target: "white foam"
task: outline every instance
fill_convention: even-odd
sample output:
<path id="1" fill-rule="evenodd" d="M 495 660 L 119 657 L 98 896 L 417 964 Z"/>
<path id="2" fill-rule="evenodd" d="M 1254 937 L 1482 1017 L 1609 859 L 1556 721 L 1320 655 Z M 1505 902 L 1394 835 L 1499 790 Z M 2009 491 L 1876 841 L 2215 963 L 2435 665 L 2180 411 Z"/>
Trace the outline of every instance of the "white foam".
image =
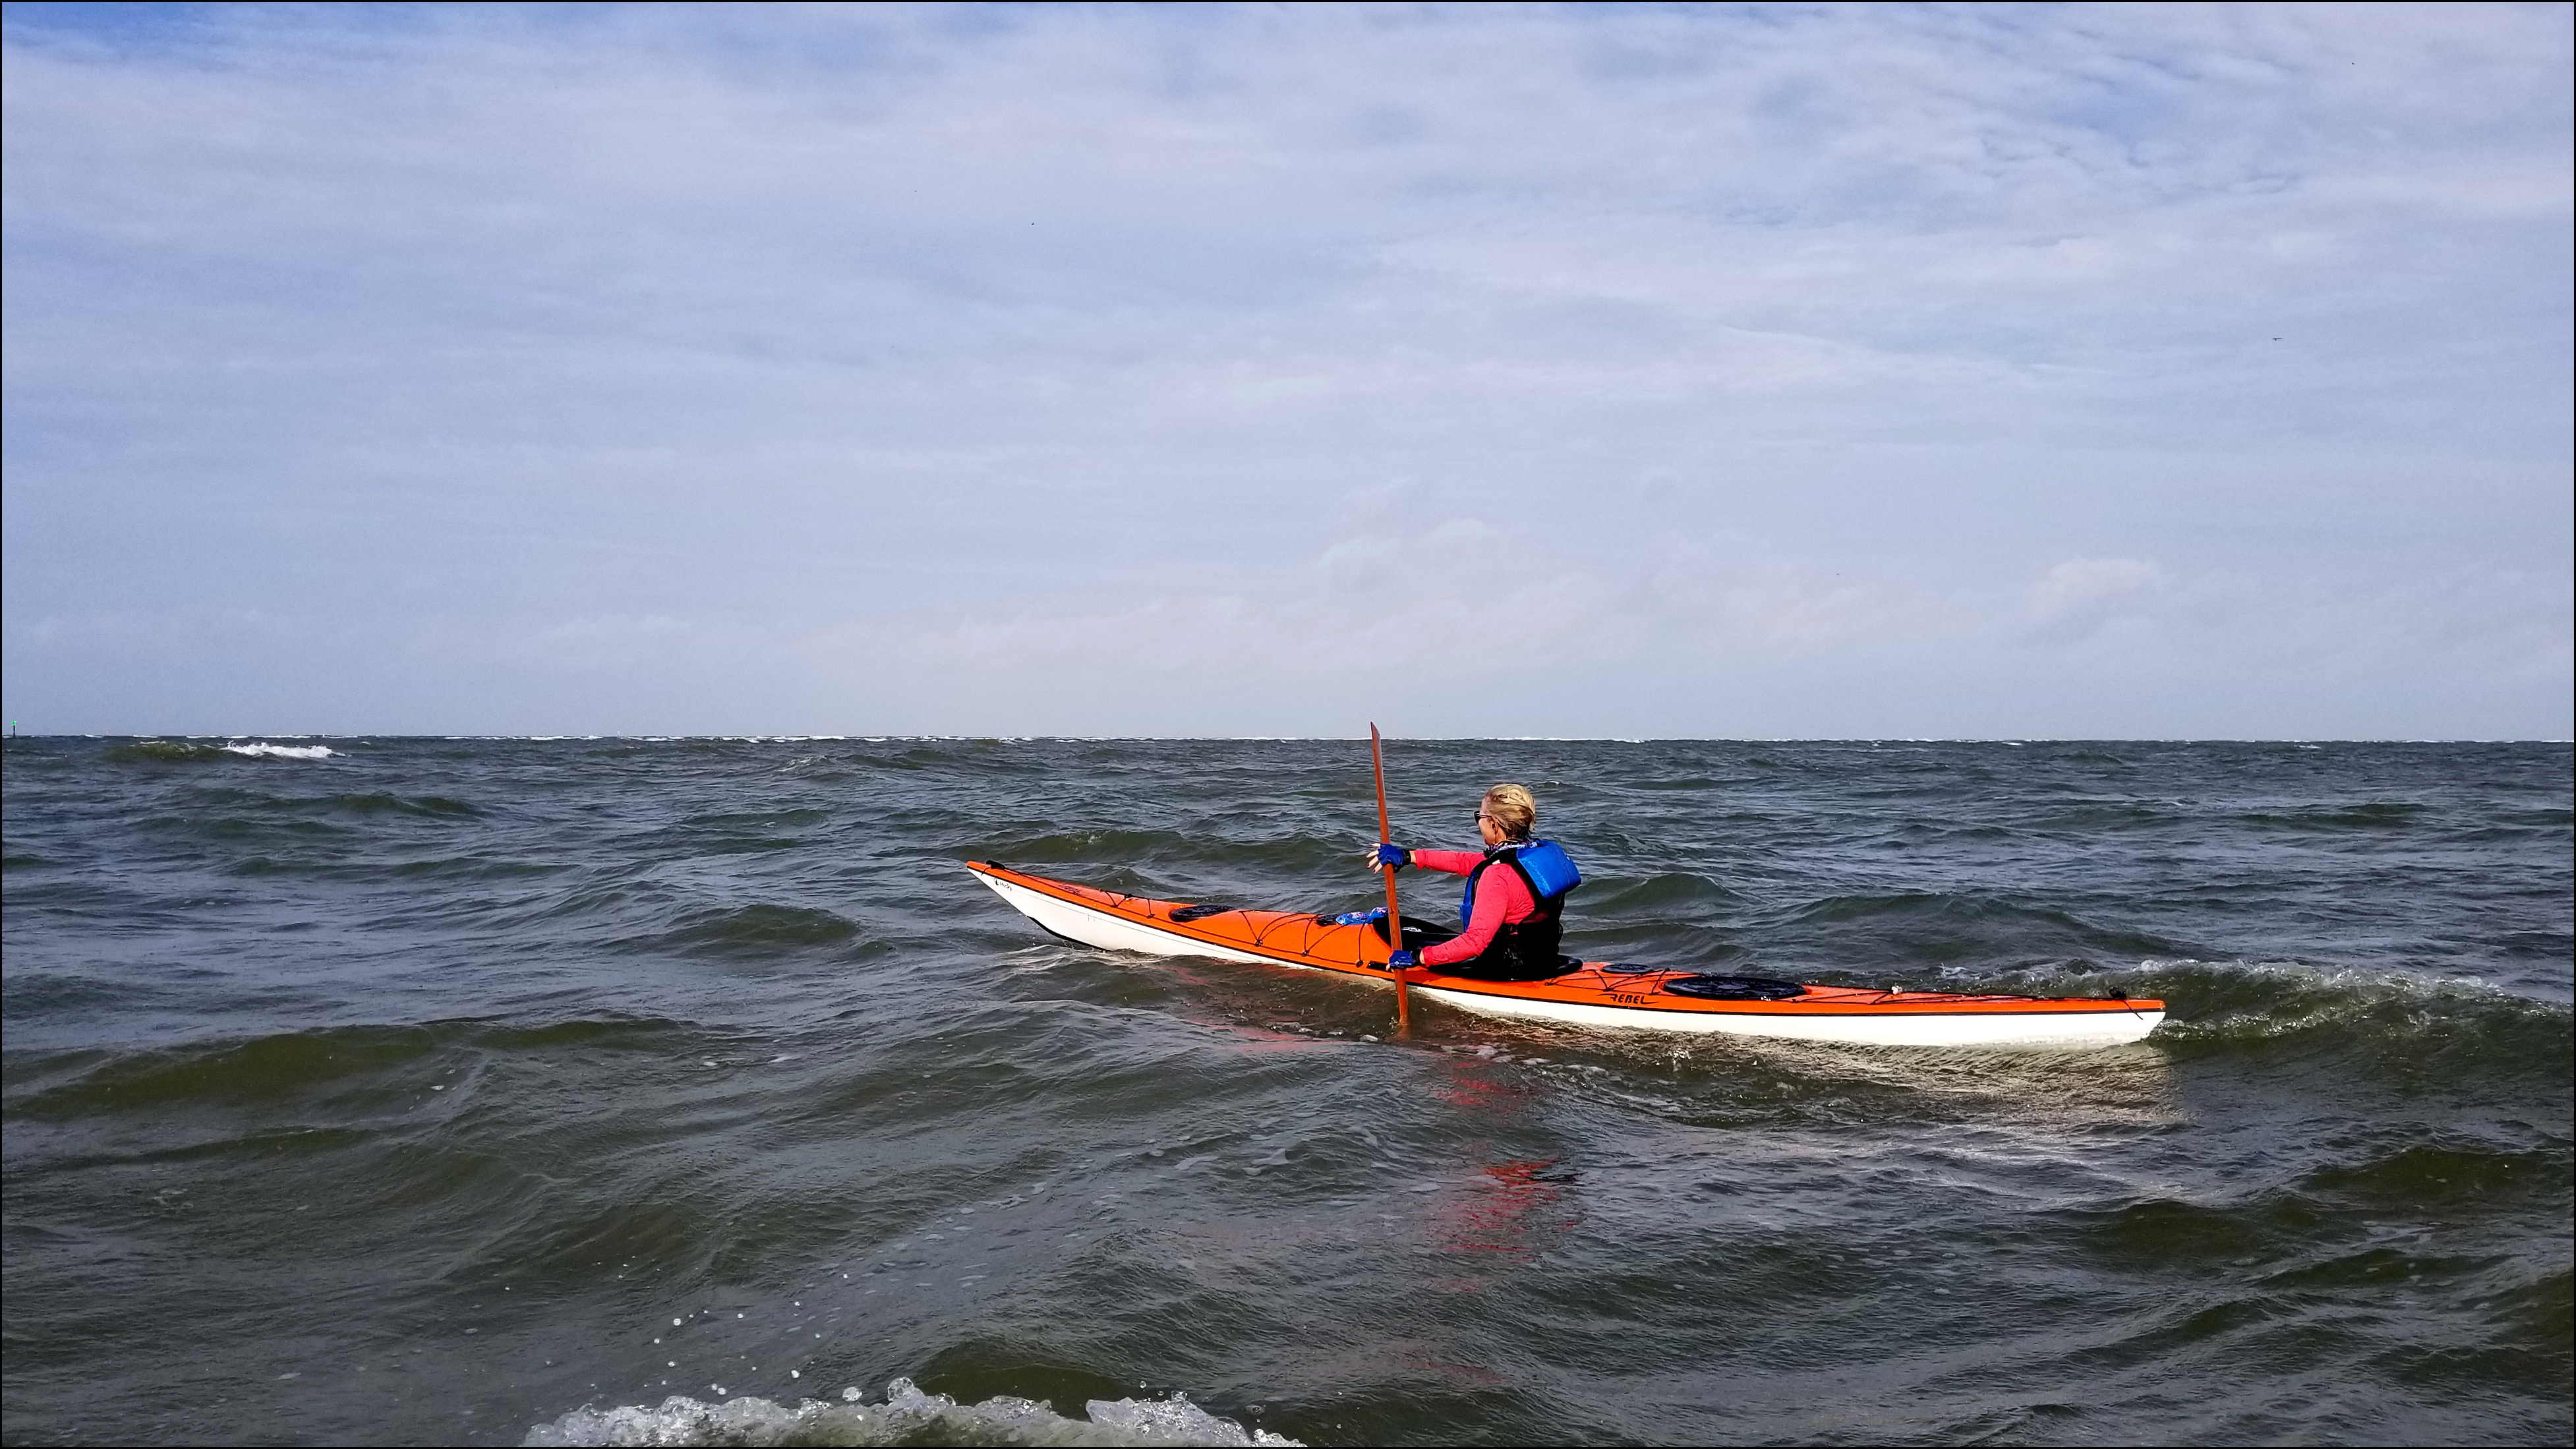
<path id="1" fill-rule="evenodd" d="M 1297 1446 L 1300 1442 L 1210 1415 L 1177 1393 L 1166 1399 L 1089 1401 L 1084 1419 L 1067 1418 L 1032 1400 L 1003 1395 L 963 1407 L 947 1395 L 925 1394 L 906 1378 L 890 1382 L 885 1403 L 870 1405 L 856 1389 L 843 1389 L 844 1404 L 807 1399 L 792 1407 L 756 1397 L 739 1397 L 716 1405 L 674 1395 L 657 1407 L 583 1408 L 531 1429 L 521 1443 L 528 1446 L 766 1445 L 882 1445 L 932 1443 L 1050 1446 Z"/>
<path id="2" fill-rule="evenodd" d="M 320 745 L 304 746 L 293 746 L 262 742 L 232 743 L 221 746 L 224 751 L 248 756 L 316 760 L 333 757 L 337 753 L 328 747 Z"/>

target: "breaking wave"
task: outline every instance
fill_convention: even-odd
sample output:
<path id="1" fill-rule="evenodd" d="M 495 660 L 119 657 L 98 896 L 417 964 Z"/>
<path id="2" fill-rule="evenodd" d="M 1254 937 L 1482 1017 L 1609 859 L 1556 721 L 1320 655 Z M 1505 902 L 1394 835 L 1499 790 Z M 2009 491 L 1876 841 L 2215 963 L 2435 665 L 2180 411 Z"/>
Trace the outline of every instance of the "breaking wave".
<path id="1" fill-rule="evenodd" d="M 867 1404 L 859 1388 L 842 1389 L 842 1404 L 809 1399 L 792 1406 L 756 1397 L 738 1397 L 714 1404 L 674 1395 L 658 1406 L 623 1406 L 606 1410 L 581 1408 L 528 1431 L 525 1446 L 802 1445 L 1261 1446 L 1295 1446 L 1301 1442 L 1209 1414 L 1177 1392 L 1168 1399 L 1090 1400 L 1084 1418 L 1068 1418 L 1033 1400 L 1002 1395 L 966 1406 L 947 1395 L 924 1393 L 906 1378 L 890 1382 L 885 1403 Z"/>
<path id="2" fill-rule="evenodd" d="M 330 758 L 339 753 L 324 745 L 299 746 L 283 745 L 266 742 L 229 743 L 221 747 L 224 752 L 247 756 L 288 759 L 315 760 Z"/>
<path id="3" fill-rule="evenodd" d="M 112 746 L 104 753 L 107 760 L 123 763 L 181 763 L 218 761 L 227 755 L 261 758 L 311 760 L 345 757 L 345 753 L 323 745 L 288 745 L 262 741 L 237 741 L 219 745 L 190 740 L 144 739 Z"/>

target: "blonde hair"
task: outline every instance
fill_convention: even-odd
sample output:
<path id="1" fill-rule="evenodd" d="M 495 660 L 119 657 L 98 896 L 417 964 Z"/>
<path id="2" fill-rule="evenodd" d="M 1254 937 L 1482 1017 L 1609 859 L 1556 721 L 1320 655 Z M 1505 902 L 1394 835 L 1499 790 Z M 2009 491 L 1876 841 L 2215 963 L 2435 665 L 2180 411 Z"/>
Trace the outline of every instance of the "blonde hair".
<path id="1" fill-rule="evenodd" d="M 1537 810 L 1533 795 L 1527 787 L 1515 782 L 1495 785 L 1484 794 L 1481 804 L 1481 813 L 1490 816 L 1512 839 L 1524 839 L 1529 837 L 1535 825 Z"/>

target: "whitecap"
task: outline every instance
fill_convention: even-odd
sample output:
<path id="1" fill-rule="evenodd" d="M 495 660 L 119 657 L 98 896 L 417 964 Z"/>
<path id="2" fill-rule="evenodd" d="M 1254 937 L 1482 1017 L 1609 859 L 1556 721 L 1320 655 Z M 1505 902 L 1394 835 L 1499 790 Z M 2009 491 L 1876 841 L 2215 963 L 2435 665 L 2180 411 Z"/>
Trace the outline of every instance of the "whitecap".
<path id="1" fill-rule="evenodd" d="M 315 760 L 329 758 L 338 753 L 324 745 L 293 746 L 264 742 L 230 743 L 219 747 L 225 751 L 247 756 Z"/>
<path id="2" fill-rule="evenodd" d="M 1006 1395 L 963 1406 L 947 1395 L 924 1393 L 906 1378 L 890 1382 L 885 1403 L 866 1404 L 855 1390 L 844 1390 L 840 1405 L 808 1398 L 792 1406 L 750 1396 L 713 1404 L 673 1395 L 658 1406 L 622 1406 L 606 1410 L 583 1408 L 531 1428 L 521 1443 L 530 1446 L 725 1445 L 961 1443 L 1001 1445 L 1160 1446 L 1298 1446 L 1298 1441 L 1209 1414 L 1177 1392 L 1166 1399 L 1089 1401 L 1082 1419 L 1060 1416 L 1043 1403 Z"/>

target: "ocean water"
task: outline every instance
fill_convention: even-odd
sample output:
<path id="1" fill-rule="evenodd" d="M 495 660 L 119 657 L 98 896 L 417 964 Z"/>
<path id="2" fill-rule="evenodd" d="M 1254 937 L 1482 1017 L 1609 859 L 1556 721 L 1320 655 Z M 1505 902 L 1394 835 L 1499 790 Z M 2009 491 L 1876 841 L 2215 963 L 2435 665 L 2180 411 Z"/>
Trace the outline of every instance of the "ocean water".
<path id="1" fill-rule="evenodd" d="M 1401 1042 L 1382 991 L 1314 973 L 1105 954 L 1043 936 L 959 868 L 968 857 L 1184 900 L 1341 910 L 1376 899 L 1357 859 L 1375 823 L 1362 742 L 13 738 L 5 749 L 5 1389 L 0 1437 L 21 1443 L 2547 1443 L 2571 1438 L 2572 753 L 2567 745 L 1391 742 L 1398 838 L 1464 846 L 1483 785 L 1524 779 L 1590 879 L 1570 913 L 1569 946 L 1585 956 L 1842 982 L 2162 996 L 2172 1020 L 2143 1045 L 2087 1052 L 1920 1052 L 1582 1032 L 1469 1017 L 1427 1002 Z M 1446 910 L 1455 896 L 1408 876 L 1408 910 Z"/>

